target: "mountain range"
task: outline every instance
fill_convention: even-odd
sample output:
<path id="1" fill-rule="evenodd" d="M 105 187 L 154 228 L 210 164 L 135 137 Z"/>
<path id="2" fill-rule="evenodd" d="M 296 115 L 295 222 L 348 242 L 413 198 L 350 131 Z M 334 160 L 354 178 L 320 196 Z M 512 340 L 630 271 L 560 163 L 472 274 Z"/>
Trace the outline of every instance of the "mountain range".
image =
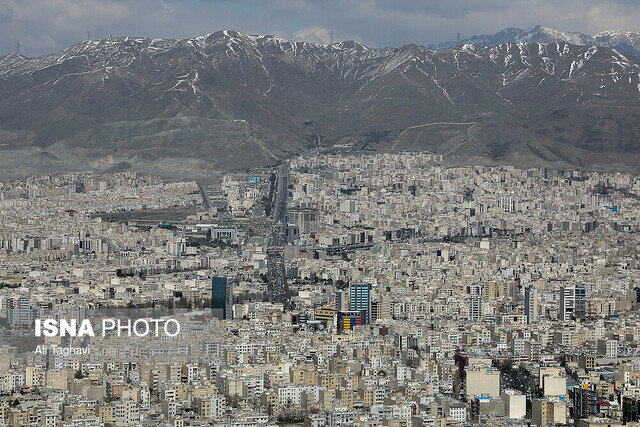
<path id="1" fill-rule="evenodd" d="M 433 50 L 440 50 L 466 44 L 471 44 L 475 46 L 492 46 L 509 43 L 525 43 L 534 42 L 545 43 L 562 42 L 580 45 L 593 45 L 612 48 L 624 53 L 636 55 L 640 53 L 640 31 L 619 30 L 605 31 L 592 36 L 578 32 L 565 32 L 538 25 L 533 28 L 524 30 L 519 28 L 510 27 L 493 34 L 477 35 L 458 41 L 451 41 L 426 45 L 426 48 Z"/>
<path id="2" fill-rule="evenodd" d="M 372 49 L 352 41 L 328 45 L 291 41 L 273 36 L 257 36 L 226 30 L 184 40 L 125 37 L 85 41 L 54 54 L 31 58 L 10 53 L 0 58 L 0 177 L 7 178 L 57 171 L 141 171 L 173 177 L 199 177 L 221 170 L 241 169 L 276 163 L 280 159 L 314 150 L 351 152 L 428 151 L 440 154 L 451 164 L 512 164 L 523 167 L 560 167 L 636 171 L 640 168 L 640 57 L 609 47 L 583 44 L 580 40 L 543 42 L 523 40 L 484 46 L 467 43 L 434 51 L 411 44 L 396 48 Z"/>

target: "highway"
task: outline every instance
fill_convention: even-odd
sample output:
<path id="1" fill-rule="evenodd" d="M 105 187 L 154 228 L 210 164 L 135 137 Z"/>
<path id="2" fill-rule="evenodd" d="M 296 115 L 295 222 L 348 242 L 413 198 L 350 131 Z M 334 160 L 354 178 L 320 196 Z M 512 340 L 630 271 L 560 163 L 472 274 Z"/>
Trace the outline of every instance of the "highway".
<path id="1" fill-rule="evenodd" d="M 275 222 L 286 223 L 287 198 L 289 181 L 289 167 L 288 163 L 284 163 L 279 166 L 277 171 L 276 186 L 274 197 L 274 214 L 273 218 Z"/>
<path id="2" fill-rule="evenodd" d="M 210 210 L 210 204 L 208 196 L 206 192 L 206 191 L 201 184 L 197 184 L 203 201 L 203 206 L 207 212 L 208 211 Z"/>
<path id="3" fill-rule="evenodd" d="M 276 186 L 273 198 L 273 221 L 272 230 L 268 240 L 268 247 L 283 247 L 286 242 L 287 208 L 287 199 L 289 180 L 289 164 L 285 162 L 278 167 L 276 179 Z M 288 304 L 286 271 L 283 251 L 277 250 L 269 250 L 267 258 L 268 276 L 269 280 L 268 289 L 271 298 L 271 302 L 278 303 L 283 303 L 286 307 Z"/>

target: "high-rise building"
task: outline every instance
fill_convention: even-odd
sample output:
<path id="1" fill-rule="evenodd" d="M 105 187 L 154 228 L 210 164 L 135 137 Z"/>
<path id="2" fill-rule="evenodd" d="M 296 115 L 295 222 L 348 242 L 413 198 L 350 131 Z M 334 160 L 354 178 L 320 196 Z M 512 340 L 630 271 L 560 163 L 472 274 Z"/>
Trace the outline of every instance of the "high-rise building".
<path id="1" fill-rule="evenodd" d="M 538 305 L 537 290 L 534 285 L 530 285 L 525 288 L 525 293 L 524 297 L 525 301 L 524 304 L 525 314 L 527 318 L 527 323 L 531 323 L 537 321 L 538 311 Z"/>
<path id="2" fill-rule="evenodd" d="M 513 419 L 521 419 L 526 417 L 526 407 L 527 399 L 526 395 L 511 389 L 505 389 L 501 394 L 501 398 L 503 402 L 504 406 L 504 413 L 505 417 Z"/>
<path id="3" fill-rule="evenodd" d="M 212 309 L 213 315 L 221 319 L 226 319 L 231 317 L 230 301 L 229 294 L 230 296 L 227 277 L 223 276 L 215 276 L 212 280 Z"/>
<path id="4" fill-rule="evenodd" d="M 618 341 L 611 339 L 601 339 L 597 341 L 598 354 L 602 357 L 611 358 L 618 358 Z"/>
<path id="5" fill-rule="evenodd" d="M 471 296 L 469 303 L 469 320 L 474 321 L 479 320 L 482 316 L 482 301 L 480 296 Z"/>
<path id="6" fill-rule="evenodd" d="M 512 283 L 501 281 L 497 282 L 491 281 L 484 284 L 484 294 L 486 301 L 494 301 L 499 300 L 503 298 L 507 298 L 512 296 L 513 292 L 512 287 Z"/>
<path id="7" fill-rule="evenodd" d="M 512 195 L 502 195 L 501 197 L 497 197 L 497 207 L 505 212 L 516 212 L 518 209 L 518 201 L 516 195 L 510 194 Z"/>
<path id="8" fill-rule="evenodd" d="M 378 319 L 382 319 L 384 317 L 383 312 L 383 307 L 384 309 L 383 302 L 381 301 L 375 301 L 377 302 L 372 302 L 371 307 L 371 323 L 375 323 Z"/>
<path id="9" fill-rule="evenodd" d="M 473 367 L 467 367 L 465 370 L 465 388 L 467 396 L 471 397 L 486 396 L 497 398 L 500 397 L 500 372 L 496 369 L 484 367 L 477 368 Z"/>
<path id="10" fill-rule="evenodd" d="M 290 208 L 287 213 L 288 219 L 288 223 L 297 225 L 301 233 L 312 233 L 318 231 L 319 217 L 319 213 L 316 209 L 308 208 Z"/>
<path id="11" fill-rule="evenodd" d="M 346 291 L 340 290 L 336 292 L 335 301 L 335 308 L 340 311 L 348 311 L 349 309 L 349 301 L 348 294 Z"/>
<path id="12" fill-rule="evenodd" d="M 349 290 L 349 311 L 358 311 L 362 313 L 362 319 L 364 323 L 370 323 L 371 315 L 371 284 L 367 283 L 351 283 Z"/>
<path id="13" fill-rule="evenodd" d="M 584 386 L 575 388 L 574 393 L 574 409 L 577 419 L 582 418 L 586 418 L 593 415 L 596 415 L 598 411 L 598 400 L 597 392 L 594 386 L 585 384 Z"/>
<path id="14" fill-rule="evenodd" d="M 582 285 L 576 285 L 574 286 L 566 286 L 560 288 L 560 301 L 559 320 L 564 321 L 575 319 L 584 318 L 586 311 L 586 288 Z"/>
<path id="15" fill-rule="evenodd" d="M 623 422 L 627 423 L 640 420 L 640 400 L 636 397 L 623 397 Z"/>
<path id="16" fill-rule="evenodd" d="M 20 297 L 18 298 L 10 298 L 6 300 L 6 315 L 8 323 L 13 327 L 23 327 L 30 326 L 34 321 L 34 311 L 31 305 L 29 298 L 25 297 Z"/>

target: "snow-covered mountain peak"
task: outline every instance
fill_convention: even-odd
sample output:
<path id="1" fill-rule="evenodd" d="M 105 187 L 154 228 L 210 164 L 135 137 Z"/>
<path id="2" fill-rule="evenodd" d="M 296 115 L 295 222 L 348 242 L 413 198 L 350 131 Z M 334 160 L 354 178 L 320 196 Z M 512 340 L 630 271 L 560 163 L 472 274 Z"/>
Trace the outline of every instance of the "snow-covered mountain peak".
<path id="1" fill-rule="evenodd" d="M 452 41 L 427 45 L 426 47 L 433 50 L 440 50 L 450 48 L 457 45 L 472 44 L 478 46 L 495 46 L 507 43 L 530 42 L 550 43 L 557 42 L 562 42 L 579 45 L 595 45 L 612 48 L 625 53 L 640 54 L 640 32 L 625 30 L 617 30 L 605 31 L 592 36 L 578 32 L 562 31 L 540 25 L 526 30 L 510 27 L 493 34 L 476 35 L 456 42 Z"/>

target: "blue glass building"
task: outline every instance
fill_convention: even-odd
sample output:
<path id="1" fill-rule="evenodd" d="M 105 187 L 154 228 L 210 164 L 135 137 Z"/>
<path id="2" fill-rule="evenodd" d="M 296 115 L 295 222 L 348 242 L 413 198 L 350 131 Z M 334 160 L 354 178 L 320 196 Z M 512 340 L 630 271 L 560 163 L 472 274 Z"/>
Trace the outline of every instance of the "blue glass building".
<path id="1" fill-rule="evenodd" d="M 215 276 L 212 280 L 212 312 L 214 316 L 223 319 L 227 319 L 230 314 L 227 307 L 228 303 L 228 281 L 226 276 Z"/>
<path id="2" fill-rule="evenodd" d="M 362 313 L 362 317 L 363 323 L 370 323 L 371 315 L 371 284 L 367 283 L 351 283 L 349 291 L 349 311 L 357 311 Z"/>

